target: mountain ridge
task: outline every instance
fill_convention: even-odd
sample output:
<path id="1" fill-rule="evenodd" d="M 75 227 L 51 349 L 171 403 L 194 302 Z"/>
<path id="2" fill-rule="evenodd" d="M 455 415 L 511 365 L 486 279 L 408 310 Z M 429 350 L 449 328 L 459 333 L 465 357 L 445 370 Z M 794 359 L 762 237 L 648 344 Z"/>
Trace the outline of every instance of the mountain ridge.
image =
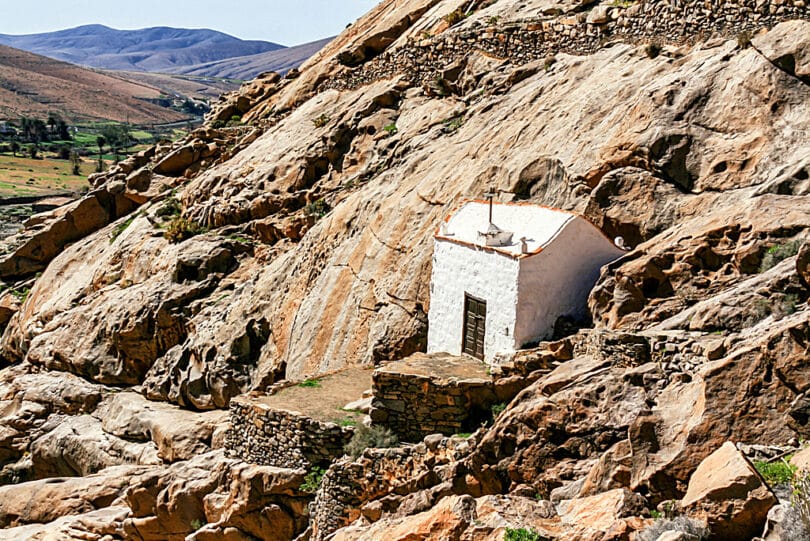
<path id="1" fill-rule="evenodd" d="M 89 120 L 111 120 L 123 122 L 128 119 L 137 123 L 164 123 L 184 120 L 187 116 L 147 102 L 161 96 L 161 91 L 154 86 L 134 81 L 112 74 L 99 72 L 6 46 L 0 44 L 0 118 L 15 119 L 26 116 L 45 118 L 52 112 L 58 112 L 70 121 Z"/>
<path id="2" fill-rule="evenodd" d="M 92 24 L 53 32 L 20 35 L 0 34 L 0 44 L 65 61 L 95 68 L 134 71 L 170 71 L 174 68 L 188 66 L 285 49 L 284 45 L 258 40 L 243 40 L 222 32 L 209 29 L 188 29 L 160 26 L 134 30 L 120 30 L 98 24 Z"/>

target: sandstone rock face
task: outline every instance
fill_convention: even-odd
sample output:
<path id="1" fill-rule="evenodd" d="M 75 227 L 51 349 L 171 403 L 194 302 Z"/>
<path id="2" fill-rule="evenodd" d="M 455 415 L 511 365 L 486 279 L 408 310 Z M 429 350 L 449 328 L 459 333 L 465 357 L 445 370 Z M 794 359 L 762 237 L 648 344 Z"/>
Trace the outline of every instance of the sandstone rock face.
<path id="1" fill-rule="evenodd" d="M 689 514 L 699 517 L 707 522 L 714 538 L 727 540 L 749 538 L 753 537 L 761 533 L 770 509 L 777 503 L 777 499 L 770 491 L 754 468 L 735 447 L 733 443 L 728 442 L 702 462 L 691 478 L 687 492 L 680 504 Z"/>
<path id="2" fill-rule="evenodd" d="M 472 539 L 491 541 L 502 539 L 507 528 L 517 529 L 521 528 L 532 529 L 545 535 L 558 535 L 565 530 L 559 525 L 559 518 L 544 503 L 521 497 L 486 497 L 476 500 L 468 496 L 451 496 L 443 499 L 429 511 L 398 519 L 383 519 L 370 526 L 359 524 L 342 529 L 334 537 L 334 541 L 367 541 L 386 539 L 401 541 L 443 539 L 457 541 Z"/>
<path id="3" fill-rule="evenodd" d="M 149 402 L 142 395 L 126 392 L 113 395 L 99 407 L 95 414 L 101 421 L 104 431 L 129 441 L 152 442 L 156 445 L 158 458 L 166 462 L 172 462 L 191 459 L 200 454 L 210 450 L 215 430 L 226 423 L 227 413 L 223 411 L 196 413 L 163 403 Z"/>
<path id="4" fill-rule="evenodd" d="M 60 419 L 56 418 L 50 419 L 45 426 L 52 423 L 54 428 L 30 444 L 34 476 L 41 479 L 53 477 L 74 476 L 85 476 L 114 465 L 129 464 L 158 465 L 162 463 L 152 442 L 145 444 L 131 443 L 125 440 L 111 436 L 102 430 L 101 422 L 93 417 L 85 415 Z"/>
<path id="5" fill-rule="evenodd" d="M 338 539 L 502 539 L 507 528 L 530 528 L 546 538 L 624 540 L 649 524 L 644 508 L 676 497 L 726 531 L 758 520 L 769 498 L 753 485 L 745 499 L 704 482 L 705 491 L 687 485 L 697 466 L 727 440 L 775 444 L 810 435 L 808 265 L 810 172 L 807 20 L 787 22 L 747 40 L 722 38 L 807 13 L 801 0 L 713 6 L 652 0 L 627 6 L 548 0 L 387 0 L 351 27 L 300 70 L 284 78 L 269 74 L 224 100 L 211 114 L 211 123 L 178 143 L 163 143 L 90 180 L 93 190 L 75 203 L 33 218 L 22 233 L 4 242 L 0 277 L 16 290 L 0 300 L 0 359 L 11 366 L 0 373 L 0 483 L 22 483 L 0 488 L 0 521 L 14 536 L 116 540 L 293 539 L 306 531 L 311 494 L 300 491 L 307 472 L 255 467 L 211 450 L 221 439 L 220 410 L 241 394 L 355 365 L 372 365 L 419 351 L 426 337 L 433 233 L 438 223 L 461 202 L 495 188 L 503 199 L 550 205 L 582 213 L 611 236 L 622 236 L 632 250 L 605 269 L 589 301 L 595 328 L 525 353 L 503 367 L 502 389 L 533 381 L 489 426 L 450 450 L 431 438 L 409 450 L 368 451 L 359 461 L 340 460 L 327 472 L 313 515 L 327 526 L 314 540 L 358 518 Z M 722 33 L 717 39 L 691 41 L 693 28 Z M 638 39 L 659 36 L 670 43 L 659 51 Z M 60 475 L 88 475 L 82 478 L 22 481 Z"/>
<path id="6" fill-rule="evenodd" d="M 193 533 L 201 539 L 216 539 L 227 534 L 239 539 L 254 538 L 265 540 L 291 539 L 303 531 L 306 525 L 304 518 L 307 495 L 298 489 L 304 480 L 304 472 L 246 465 L 237 461 L 227 460 L 220 451 L 199 456 L 189 461 L 178 463 L 130 485 L 124 498 L 131 511 L 122 528 L 124 538 L 146 541 L 182 540 Z"/>
<path id="7" fill-rule="evenodd" d="M 149 468 L 125 466 L 108 469 L 103 473 L 82 478 L 54 479 L 30 482 L 21 485 L 0 487 L 0 527 L 4 528 L 36 523 L 47 523 L 64 516 L 77 515 L 112 505 L 116 502 L 120 503 L 130 484 L 139 482 L 140 478 L 149 472 Z"/>
<path id="8" fill-rule="evenodd" d="M 481 194 L 490 184 L 536 201 L 581 211 L 609 232 L 639 245 L 629 261 L 606 276 L 591 301 L 597 323 L 634 329 L 674 315 L 697 296 L 708 296 L 755 270 L 763 253 L 801 227 L 806 211 L 793 195 L 752 195 L 762 184 L 803 167 L 808 155 L 795 136 L 807 127 L 805 86 L 752 49 L 739 50 L 731 41 L 714 48 L 693 48 L 672 65 L 642 56 L 636 48 L 623 44 L 584 58 L 559 55 L 553 69 L 505 68 L 503 85 L 489 91 L 481 78 L 475 98 L 434 98 L 398 79 L 380 81 L 354 91 L 308 94 L 302 90 L 330 69 L 322 61 L 250 110 L 258 115 L 292 106 L 293 95 L 309 97 L 238 146 L 238 153 L 217 158 L 221 163 L 202 170 L 180 193 L 186 217 L 231 235 L 257 232 L 275 244 L 242 257 L 226 288 L 207 282 L 181 285 L 172 281 L 112 280 L 88 302 L 60 306 L 59 329 L 95 337 L 78 346 L 79 355 L 68 355 L 41 309 L 54 299 L 54 288 L 33 296 L 5 333 L 6 350 L 52 367 L 89 360 L 69 368 L 104 382 L 140 383 L 148 379 L 148 396 L 204 409 L 224 407 L 232 396 L 285 376 L 295 378 L 352 364 L 389 359 L 414 351 L 424 338 L 429 299 L 430 237 L 437 223 L 461 199 Z M 119 238 L 124 269 L 159 253 L 160 268 L 177 268 L 186 249 L 168 249 L 140 217 Z M 370 18 L 332 45 L 345 51 L 358 29 L 424 15 L 438 21 L 447 6 L 404 1 L 379 7 L 393 18 Z M 277 214 L 311 215 L 313 208 L 332 209 L 306 231 L 285 225 Z M 82 245 L 82 261 L 102 260 L 110 246 L 90 240 Z M 48 268 L 49 276 L 72 274 L 77 261 L 63 256 Z M 152 345 L 132 351 L 129 344 L 150 341 L 141 330 L 154 324 L 161 330 Z M 73 320 L 90 321 L 105 332 L 79 331 Z M 632 88 L 612 76 L 618 69 L 634 76 Z M 193 300 L 227 298 L 227 310 Z M 769 103 L 750 99 L 749 87 L 771 97 Z M 780 230 L 776 223 L 774 205 L 791 223 Z M 734 224 L 751 221 L 755 229 L 736 233 Z M 683 216 L 699 216 L 666 233 Z M 212 234 L 210 249 L 227 241 Z M 722 133 L 694 126 L 724 126 Z M 746 115 L 737 114 L 737 103 L 746 103 Z M 705 233 L 720 227 L 727 238 Z M 43 350 L 45 332 L 54 354 Z M 90 319 L 89 311 L 104 315 L 103 321 Z M 502 127 L 495 136 L 486 128 L 496 124 Z M 165 318 L 181 322 L 164 328 Z M 722 190 L 735 191 L 720 202 Z M 177 304 L 192 304 L 191 314 Z M 677 243 L 686 234 L 694 240 Z"/>

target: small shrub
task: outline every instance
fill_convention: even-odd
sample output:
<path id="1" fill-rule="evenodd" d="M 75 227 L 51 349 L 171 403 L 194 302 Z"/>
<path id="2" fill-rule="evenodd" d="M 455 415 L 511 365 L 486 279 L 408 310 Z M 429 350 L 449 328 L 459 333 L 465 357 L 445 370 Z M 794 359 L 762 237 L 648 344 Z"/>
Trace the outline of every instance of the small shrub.
<path id="1" fill-rule="evenodd" d="M 357 421 L 354 419 L 343 419 L 338 422 L 339 426 L 344 427 L 352 427 L 357 426 Z"/>
<path id="2" fill-rule="evenodd" d="M 787 460 L 783 459 L 775 462 L 759 461 L 754 462 L 755 468 L 770 486 L 786 484 L 790 483 L 793 478 L 796 471 L 796 467 L 789 464 Z"/>
<path id="3" fill-rule="evenodd" d="M 331 119 L 328 115 L 324 114 L 321 114 L 320 116 L 316 118 L 312 121 L 315 127 L 317 128 L 321 128 L 327 125 Z"/>
<path id="4" fill-rule="evenodd" d="M 157 210 L 155 214 L 159 217 L 165 218 L 166 217 L 170 217 L 179 216 L 182 211 L 181 203 L 176 197 L 172 196 L 163 201 L 165 202 Z"/>
<path id="5" fill-rule="evenodd" d="M 532 529 L 521 528 L 517 529 L 510 528 L 506 528 L 506 532 L 504 537 L 504 541 L 543 541 L 546 539 Z"/>
<path id="6" fill-rule="evenodd" d="M 321 387 L 321 383 L 316 379 L 306 379 L 306 380 L 298 384 L 299 387 L 306 388 L 319 388 Z"/>
<path id="7" fill-rule="evenodd" d="M 169 224 L 163 236 L 172 243 L 179 243 L 189 239 L 195 236 L 206 232 L 205 228 L 195 222 L 177 215 Z"/>
<path id="8" fill-rule="evenodd" d="M 15 297 L 22 303 L 25 303 L 30 293 L 30 288 L 24 287 L 20 289 L 11 289 L 10 293 Z"/>
<path id="9" fill-rule="evenodd" d="M 662 49 L 662 45 L 656 41 L 652 41 L 645 46 L 644 51 L 647 56 L 651 59 L 656 58 L 661 53 Z"/>
<path id="10" fill-rule="evenodd" d="M 458 437 L 465 439 L 467 439 L 471 437 L 472 433 L 465 432 L 461 432 L 461 433 L 454 434 Z"/>
<path id="11" fill-rule="evenodd" d="M 680 532 L 694 536 L 701 540 L 707 539 L 710 534 L 709 529 L 702 523 L 684 516 L 680 516 L 672 520 L 658 520 L 653 524 L 644 530 L 640 532 L 636 539 L 639 541 L 655 541 L 662 535 L 667 532 Z"/>
<path id="12" fill-rule="evenodd" d="M 801 246 L 801 242 L 797 240 L 793 240 L 783 244 L 775 245 L 769 248 L 762 259 L 759 270 L 760 273 L 766 272 L 777 265 L 782 261 L 788 258 L 795 256 L 798 252 Z"/>
<path id="13" fill-rule="evenodd" d="M 384 127 L 383 130 L 390 134 L 390 135 L 394 135 L 399 132 L 395 122 Z"/>
<path id="14" fill-rule="evenodd" d="M 324 217 L 331 209 L 327 202 L 323 199 L 319 199 L 311 203 L 305 208 L 306 213 L 310 215 L 314 215 L 320 218 Z"/>
<path id="15" fill-rule="evenodd" d="M 504 403 L 499 403 L 491 406 L 491 411 L 493 419 L 497 418 L 506 408 L 506 404 Z"/>
<path id="16" fill-rule="evenodd" d="M 444 16 L 444 20 L 448 23 L 449 26 L 453 26 L 459 23 L 465 19 L 467 15 L 460 7 L 452 12 Z"/>
<path id="17" fill-rule="evenodd" d="M 113 243 L 135 220 L 136 216 L 131 216 L 126 220 L 115 227 L 111 235 L 110 243 Z"/>
<path id="18" fill-rule="evenodd" d="M 499 17 L 497 16 L 493 16 L 488 18 L 487 23 L 489 26 L 496 25 L 499 21 Z"/>
<path id="19" fill-rule="evenodd" d="M 320 485 L 326 472 L 325 469 L 317 466 L 313 466 L 312 470 L 305 476 L 305 480 L 300 487 L 301 491 L 309 493 L 316 493 Z"/>
<path id="20" fill-rule="evenodd" d="M 394 446 L 398 443 L 398 439 L 387 427 L 379 426 L 368 427 L 362 424 L 357 427 L 351 441 L 345 446 L 344 451 L 354 459 L 358 458 L 367 448 L 389 448 Z"/>
<path id="21" fill-rule="evenodd" d="M 740 49 L 746 49 L 751 46 L 752 36 L 750 32 L 746 31 L 739 32 L 736 37 L 737 44 Z"/>
<path id="22" fill-rule="evenodd" d="M 800 300 L 798 294 L 793 293 L 783 295 L 782 301 L 779 305 L 779 311 L 785 315 L 789 315 L 795 313 Z"/>
<path id="23" fill-rule="evenodd" d="M 191 528 L 195 531 L 200 530 L 206 523 L 200 519 L 193 519 L 190 524 Z"/>
<path id="24" fill-rule="evenodd" d="M 657 510 L 650 510 L 650 517 L 657 520 L 663 518 L 663 513 Z"/>
<path id="25" fill-rule="evenodd" d="M 446 120 L 444 124 L 444 133 L 453 133 L 463 126 L 464 122 L 463 116 L 459 116 Z"/>
<path id="26" fill-rule="evenodd" d="M 798 516 L 799 520 L 790 522 L 800 523 L 804 530 L 810 530 L 810 475 L 804 474 L 795 478 L 792 485 L 791 500 L 791 507 Z M 804 539 L 805 537 L 798 535 L 790 539 Z"/>

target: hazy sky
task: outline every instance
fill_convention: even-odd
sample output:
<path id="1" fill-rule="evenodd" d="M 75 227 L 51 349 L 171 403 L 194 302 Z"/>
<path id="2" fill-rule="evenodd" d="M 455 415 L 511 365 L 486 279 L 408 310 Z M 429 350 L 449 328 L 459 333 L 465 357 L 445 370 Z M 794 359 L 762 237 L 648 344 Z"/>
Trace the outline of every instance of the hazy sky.
<path id="1" fill-rule="evenodd" d="M 0 0 L 0 34 L 24 34 L 48 32 L 88 24 L 102 24 L 119 29 L 134 29 L 157 26 L 189 28 L 209 28 L 231 34 L 243 39 L 258 39 L 289 45 L 295 45 L 335 35 L 377 4 L 379 0 L 199 0 L 195 1 L 153 0 L 120 1 L 112 0 L 32 0 L 24 1 Z"/>

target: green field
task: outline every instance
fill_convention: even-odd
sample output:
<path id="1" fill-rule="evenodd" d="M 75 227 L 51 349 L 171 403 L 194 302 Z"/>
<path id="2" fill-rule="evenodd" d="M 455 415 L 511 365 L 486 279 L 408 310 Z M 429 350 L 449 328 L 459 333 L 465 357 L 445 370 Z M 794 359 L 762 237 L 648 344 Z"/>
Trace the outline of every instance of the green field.
<path id="1" fill-rule="evenodd" d="M 8 154 L 0 154 L 0 197 L 43 196 L 56 193 L 75 192 L 86 189 L 88 185 L 87 176 L 95 171 L 95 162 L 88 158 L 83 158 L 81 166 L 81 176 L 71 175 L 71 165 L 69 161 L 49 158 L 41 159 L 32 159 L 20 156 L 14 157 Z"/>

